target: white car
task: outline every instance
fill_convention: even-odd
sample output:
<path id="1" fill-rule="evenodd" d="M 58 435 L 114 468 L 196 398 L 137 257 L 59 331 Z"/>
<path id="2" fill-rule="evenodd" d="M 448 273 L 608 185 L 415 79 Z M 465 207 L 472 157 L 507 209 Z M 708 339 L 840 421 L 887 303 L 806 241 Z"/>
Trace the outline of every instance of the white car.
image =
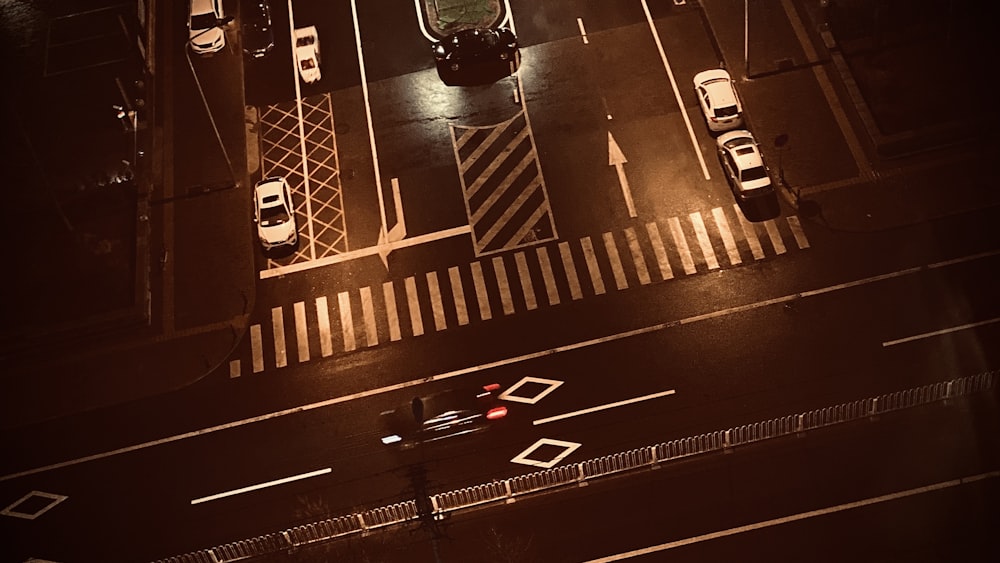
<path id="1" fill-rule="evenodd" d="M 190 0 L 188 25 L 189 33 L 189 42 L 193 51 L 199 54 L 211 54 L 222 50 L 225 46 L 225 33 L 219 23 L 225 18 L 221 0 Z"/>
<path id="2" fill-rule="evenodd" d="M 714 132 L 719 132 L 737 128 L 743 126 L 743 113 L 741 103 L 735 89 L 734 83 L 729 74 L 724 69 L 711 69 L 697 73 L 693 80 L 696 95 L 709 129 Z"/>
<path id="3" fill-rule="evenodd" d="M 774 188 L 769 175 L 769 171 L 763 161 L 759 146 L 750 132 L 745 130 L 735 130 L 721 134 L 717 140 L 719 158 L 732 190 L 737 200 L 743 202 L 756 197 L 765 196 L 774 193 Z"/>
<path id="4" fill-rule="evenodd" d="M 298 69 L 298 73 L 302 80 L 307 83 L 315 83 L 321 79 L 320 62 L 320 46 L 317 29 L 314 25 L 302 28 L 298 28 L 294 30 L 295 40 L 295 47 Z"/>
<path id="5" fill-rule="evenodd" d="M 264 248 L 269 249 L 282 246 L 294 246 L 297 242 L 297 231 L 289 184 L 283 177 L 277 176 L 263 179 L 255 184 L 254 195 L 254 220 L 256 224 L 259 238 Z"/>

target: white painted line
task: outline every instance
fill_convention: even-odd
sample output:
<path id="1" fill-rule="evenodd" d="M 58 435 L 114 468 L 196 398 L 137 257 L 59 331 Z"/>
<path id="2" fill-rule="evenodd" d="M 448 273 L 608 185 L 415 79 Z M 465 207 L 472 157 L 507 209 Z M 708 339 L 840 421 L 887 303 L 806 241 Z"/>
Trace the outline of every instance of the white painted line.
<path id="1" fill-rule="evenodd" d="M 607 255 L 611 266 L 617 289 L 623 290 L 628 288 L 627 281 L 615 240 L 611 232 L 604 232 L 602 236 Z"/>
<path id="2" fill-rule="evenodd" d="M 673 274 L 664 245 L 661 238 L 657 224 L 654 221 L 646 224 L 647 232 L 655 255 L 662 279 L 665 280 L 673 279 Z"/>
<path id="3" fill-rule="evenodd" d="M 450 283 L 455 306 L 457 319 L 460 326 L 469 325 L 469 319 L 460 272 L 457 266 L 453 266 L 448 269 Z"/>
<path id="4" fill-rule="evenodd" d="M 362 89 L 367 127 L 373 163 L 374 176 L 377 190 L 382 232 L 387 232 L 385 204 L 381 179 L 379 162 L 375 139 L 371 108 L 364 60 L 361 43 L 360 30 L 357 13 L 356 0 L 351 0 L 351 6 L 355 39 L 360 75 L 360 84 Z"/>
<path id="5" fill-rule="evenodd" d="M 689 216 L 695 231 L 696 237 L 703 255 L 710 270 L 717 269 L 720 267 L 714 251 L 713 246 L 703 219 L 699 212 L 692 212 Z"/>
<path id="6" fill-rule="evenodd" d="M 568 242 L 563 241 L 558 243 L 560 255 L 567 281 L 570 289 L 571 297 L 574 300 L 582 299 L 583 295 L 581 285 L 580 285 L 572 255 Z"/>
<path id="7" fill-rule="evenodd" d="M 783 524 L 901 499 L 1000 476 L 1000 470 L 975 475 L 879 496 L 773 519 L 679 540 L 590 560 L 584 563 L 610 563 L 713 540 Z"/>
<path id="8" fill-rule="evenodd" d="M 303 179 L 304 202 L 306 207 L 305 214 L 307 219 L 308 235 L 308 254 L 310 259 L 316 258 L 311 205 L 312 200 L 310 182 L 309 161 L 307 152 L 302 103 L 301 87 L 297 70 L 298 62 L 296 52 L 292 48 L 291 55 L 296 97 L 297 127 Z M 294 12 L 292 0 L 288 0 L 289 26 L 289 35 L 291 43 L 295 44 L 295 33 Z"/>
<path id="9" fill-rule="evenodd" d="M 810 245 L 797 215 L 787 216 L 786 220 L 793 234 L 799 249 L 805 249 L 810 247 Z"/>
<path id="10" fill-rule="evenodd" d="M 787 251 L 777 226 L 772 219 L 764 222 L 764 223 L 768 236 L 777 254 L 783 254 Z"/>
<path id="11" fill-rule="evenodd" d="M 499 360 L 418 379 L 307 404 L 146 442 L 2 476 L 0 482 L 149 448 L 282 417 L 309 411 L 440 381 L 520 363 L 665 330 L 670 328 L 723 317 L 785 303 L 800 299 L 834 292 L 947 267 L 1000 256 L 1000 250 L 993 250 L 860 279 L 814 290 L 810 290 L 657 324 L 624 332 Z"/>
<path id="12" fill-rule="evenodd" d="M 577 20 L 579 31 L 582 38 L 584 45 L 589 43 L 587 35 L 582 18 L 577 17 Z"/>
<path id="13" fill-rule="evenodd" d="M 509 315 L 515 312 L 507 274 L 503 260 L 501 256 L 494 256 L 492 262 L 495 276 L 501 296 L 502 307 L 504 315 Z"/>
<path id="14" fill-rule="evenodd" d="M 744 236 L 750 247 L 753 256 L 755 260 L 761 260 L 765 256 L 754 226 L 745 216 L 737 204 L 734 204 L 733 207 L 739 219 Z"/>
<path id="15" fill-rule="evenodd" d="M 536 247 L 536 253 L 539 264 L 541 270 L 549 305 L 553 306 L 560 303 L 560 299 L 554 273 L 552 269 L 547 247 L 543 246 Z"/>
<path id="16" fill-rule="evenodd" d="M 401 331 L 397 309 L 394 290 L 392 281 L 387 281 L 383 283 L 383 296 L 386 307 L 386 314 L 389 327 L 391 341 L 397 341 L 401 340 Z"/>
<path id="17" fill-rule="evenodd" d="M 882 342 L 882 346 L 887 347 L 931 337 L 938 336 L 972 328 L 988 325 L 993 323 L 1000 322 L 1000 317 L 998 317 L 978 322 L 965 324 L 949 328 L 920 334 L 900 339 Z"/>
<path id="18" fill-rule="evenodd" d="M 195 505 L 210 501 L 219 499 L 282 484 L 326 474 L 331 473 L 331 467 L 323 469 L 279 479 L 246 487 L 212 495 L 191 500 L 191 504 Z"/>
<path id="19" fill-rule="evenodd" d="M 310 360 L 309 342 L 307 321 L 305 311 L 305 305 L 303 301 L 298 301 L 293 304 L 293 309 L 295 321 L 296 340 L 299 364 Z"/>
<path id="20" fill-rule="evenodd" d="M 703 172 L 704 178 L 709 181 L 710 176 L 696 136 L 694 132 L 683 101 L 675 79 L 668 61 L 650 12 L 646 0 L 641 0 L 642 6 L 658 52 L 669 79 L 679 108 L 689 134 L 689 137 Z"/>
<path id="21" fill-rule="evenodd" d="M 320 338 L 321 354 L 322 357 L 330 357 L 333 353 L 332 335 L 327 298 L 327 296 L 316 297 L 315 304 Z"/>
<path id="22" fill-rule="evenodd" d="M 625 229 L 625 234 L 627 242 L 640 284 L 645 285 L 651 283 L 651 279 L 646 265 L 644 256 L 635 231 L 633 227 L 629 227 Z"/>
<path id="23" fill-rule="evenodd" d="M 283 312 L 282 307 L 275 307 L 271 309 L 272 316 L 272 327 L 274 339 L 275 361 L 276 367 L 283 367 L 287 365 L 287 357 L 283 319 Z"/>
<path id="24" fill-rule="evenodd" d="M 446 319 L 436 271 L 431 271 L 426 273 L 426 277 L 434 320 L 435 330 L 440 331 L 447 329 Z"/>
<path id="25" fill-rule="evenodd" d="M 470 266 L 474 284 L 481 320 L 488 320 L 492 318 L 490 305 L 481 264 L 480 262 L 472 262 Z"/>
<path id="26" fill-rule="evenodd" d="M 372 294 L 370 286 L 365 286 L 359 289 L 361 300 L 362 310 L 364 322 L 366 343 L 369 348 L 378 345 L 378 337 Z"/>
<path id="27" fill-rule="evenodd" d="M 545 418 L 533 421 L 533 425 L 539 425 L 572 417 L 601 411 L 622 406 L 675 394 L 675 390 L 667 390 L 669 391 L 660 392 L 630 399 L 624 400 L 580 410 Z"/>
<path id="28" fill-rule="evenodd" d="M 669 217 L 668 223 L 675 246 L 681 259 L 684 272 L 689 275 L 696 273 L 696 270 L 693 258 L 687 244 L 686 238 L 682 228 L 678 217 Z"/>
<path id="29" fill-rule="evenodd" d="M 537 309 L 537 302 L 525 254 L 519 251 L 514 254 L 519 279 L 527 310 L 532 310 Z"/>
<path id="30" fill-rule="evenodd" d="M 237 359 L 229 361 L 229 372 L 230 378 L 240 377 L 241 373 L 241 360 Z"/>
<path id="31" fill-rule="evenodd" d="M 531 446 L 510 460 L 513 463 L 534 466 L 544 468 L 550 468 L 556 465 L 580 447 L 580 443 L 564 441 L 546 438 L 542 438 L 537 441 Z M 534 451 L 545 446 L 553 446 L 563 448 L 563 451 L 548 461 L 536 460 L 529 457 Z"/>
<path id="32" fill-rule="evenodd" d="M 605 293 L 605 288 L 591 240 L 589 237 L 582 237 L 580 241 L 587 267 L 595 294 L 600 295 Z"/>
<path id="33" fill-rule="evenodd" d="M 264 364 L 262 347 L 263 345 L 261 328 L 260 324 L 255 324 L 250 327 L 252 359 L 252 367 L 253 373 L 258 373 L 264 370 Z"/>
<path id="34" fill-rule="evenodd" d="M 741 264 L 742 260 L 740 255 L 728 221 L 726 218 L 724 211 L 721 207 L 717 207 L 712 210 L 714 220 L 721 235 L 726 250 L 730 265 L 736 265 Z"/>
<path id="35" fill-rule="evenodd" d="M 422 13 L 423 8 L 421 6 L 421 0 L 414 0 L 414 5 L 416 12 L 416 17 L 421 34 L 430 42 L 433 43 L 437 42 L 437 38 L 429 33 L 424 23 Z"/>
<path id="36" fill-rule="evenodd" d="M 338 307 L 340 314 L 341 325 L 344 342 L 344 347 L 345 351 L 352 351 L 356 349 L 357 345 L 349 292 L 340 292 L 338 295 Z"/>
<path id="37" fill-rule="evenodd" d="M 420 310 L 418 295 L 414 276 L 406 277 L 404 281 L 405 292 L 407 297 L 408 309 L 411 321 L 411 327 L 413 336 L 419 336 L 424 334 L 424 330 L 421 311 Z"/>

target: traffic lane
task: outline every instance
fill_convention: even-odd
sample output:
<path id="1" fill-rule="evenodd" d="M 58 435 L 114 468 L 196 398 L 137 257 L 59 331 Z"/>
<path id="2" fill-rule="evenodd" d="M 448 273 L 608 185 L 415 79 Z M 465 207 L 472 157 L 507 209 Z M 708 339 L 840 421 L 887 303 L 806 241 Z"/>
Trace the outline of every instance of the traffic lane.
<path id="1" fill-rule="evenodd" d="M 365 59 L 366 73 L 370 84 L 386 79 L 434 68 L 431 39 L 423 34 L 421 18 L 425 17 L 416 10 L 423 9 L 423 1 L 397 0 L 375 4 L 355 0 L 357 5 L 357 14 L 361 39 L 361 46 Z"/>
<path id="2" fill-rule="evenodd" d="M 331 397 L 508 358 L 545 349 L 772 298 L 864 279 L 946 259 L 971 255 L 988 246 L 988 213 L 978 212 L 901 230 L 849 236 L 843 253 L 832 247 L 819 248 L 750 266 L 650 286 L 539 311 L 528 317 L 521 315 L 405 341 L 299 366 L 290 365 L 279 373 L 270 371 L 251 377 L 230 379 L 226 370 L 178 393 L 4 433 L 4 444 L 20 455 L 4 457 L 4 474 L 116 448 Z M 907 335 L 897 329 L 879 336 L 890 339 Z M 120 420 L 132 421 L 121 432 Z M 985 261 L 987 271 L 997 258 Z M 799 300 L 799 310 L 810 300 Z M 987 274 L 974 279 L 990 280 Z"/>
<path id="3" fill-rule="evenodd" d="M 577 18 L 582 19 L 586 30 L 590 32 L 628 26 L 646 20 L 640 2 L 633 0 L 613 0 L 597 3 L 574 0 L 562 0 L 540 4 L 535 2 L 520 0 L 510 0 L 510 5 L 519 42 L 522 46 L 533 46 L 567 39 L 580 34 Z"/>
<path id="4" fill-rule="evenodd" d="M 946 409 L 904 411 L 854 425 L 829 427 L 797 437 L 769 441 L 715 455 L 695 457 L 666 464 L 658 470 L 591 482 L 585 488 L 569 487 L 549 494 L 453 515 L 440 526 L 447 538 L 430 545 L 430 531 L 418 526 L 386 530 L 363 539 L 354 538 L 323 544 L 322 557 L 363 554 L 378 561 L 410 561 L 435 551 L 444 560 L 477 560 L 496 550 L 517 555 L 519 561 L 582 561 L 719 532 L 725 535 L 648 555 L 634 560 L 706 561 L 744 559 L 749 552 L 766 559 L 840 561 L 857 556 L 858 546 L 891 559 L 902 553 L 945 553 L 964 545 L 969 554 L 998 552 L 991 536 L 998 520 L 996 501 L 1000 492 L 995 477 L 933 492 L 739 533 L 732 529 L 815 510 L 820 510 L 997 469 L 995 435 L 982 440 L 965 432 L 968 410 Z M 306 562 L 319 553 L 307 551 L 300 552 Z M 986 406 L 992 421 L 996 420 L 995 406 Z"/>

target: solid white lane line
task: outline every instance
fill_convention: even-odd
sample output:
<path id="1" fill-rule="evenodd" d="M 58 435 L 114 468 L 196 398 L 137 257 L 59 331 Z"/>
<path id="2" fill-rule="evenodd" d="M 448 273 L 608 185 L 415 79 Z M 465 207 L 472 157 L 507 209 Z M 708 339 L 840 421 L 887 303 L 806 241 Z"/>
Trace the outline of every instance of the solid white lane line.
<path id="1" fill-rule="evenodd" d="M 554 416 L 533 421 L 533 425 L 539 425 L 555 421 L 618 407 L 674 394 L 676 390 L 667 390 L 669 391 L 660 392 L 630 399 L 615 402 Z"/>
<path id="2" fill-rule="evenodd" d="M 231 496 L 291 482 L 330 473 L 332 468 L 323 469 L 297 475 L 279 479 L 246 487 L 191 500 L 191 504 L 194 505 Z"/>
<path id="3" fill-rule="evenodd" d="M 731 315 L 801 299 L 906 276 L 922 272 L 999 256 L 1000 250 L 994 250 L 883 274 L 813 290 L 806 291 L 645 327 L 629 331 L 509 358 L 413 380 L 273 412 L 121 448 L 2 476 L 0 482 L 144 449 L 282 417 L 430 383 L 555 355 L 562 353 L 660 331 L 674 327 Z"/>
<path id="4" fill-rule="evenodd" d="M 689 134 L 689 137 L 703 172 L 704 178 L 709 181 L 710 176 L 698 142 L 675 79 L 661 42 L 650 12 L 646 0 L 642 0 L 642 6 L 658 52 L 669 79 L 679 108 Z"/>
<path id="5" fill-rule="evenodd" d="M 912 336 L 895 340 L 882 342 L 882 347 L 887 347 L 931 337 L 937 336 L 990 324 L 1000 322 L 1000 317 L 957 326 L 945 329 L 919 334 Z"/>
<path id="6" fill-rule="evenodd" d="M 360 30 L 357 13 L 356 0 L 351 0 L 351 5 L 355 39 L 360 75 L 360 83 L 362 90 L 367 126 L 367 130 L 369 134 L 370 148 L 373 160 L 373 169 L 378 195 L 378 202 L 382 229 L 387 230 L 385 205 L 381 180 L 379 162 L 375 139 L 371 108 L 365 66 L 361 43 Z"/>
<path id="7" fill-rule="evenodd" d="M 670 542 L 587 561 L 586 563 L 609 563 L 623 560 L 730 536 L 806 519 L 896 500 L 1000 476 L 999 470 L 942 482 L 861 500 L 773 519 Z"/>

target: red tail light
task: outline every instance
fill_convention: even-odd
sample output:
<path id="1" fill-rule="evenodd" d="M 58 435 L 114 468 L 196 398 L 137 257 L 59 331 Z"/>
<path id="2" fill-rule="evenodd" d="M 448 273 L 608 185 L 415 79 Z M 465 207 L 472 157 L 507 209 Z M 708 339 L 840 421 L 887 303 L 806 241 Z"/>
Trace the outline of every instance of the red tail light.
<path id="1" fill-rule="evenodd" d="M 494 383 L 483 386 L 483 390 L 490 392 L 498 390 L 500 388 L 499 384 L 495 383 Z"/>
<path id="2" fill-rule="evenodd" d="M 491 408 L 486 415 L 487 419 L 492 420 L 497 420 L 502 418 L 506 416 L 507 412 L 507 407 L 503 406 Z"/>

